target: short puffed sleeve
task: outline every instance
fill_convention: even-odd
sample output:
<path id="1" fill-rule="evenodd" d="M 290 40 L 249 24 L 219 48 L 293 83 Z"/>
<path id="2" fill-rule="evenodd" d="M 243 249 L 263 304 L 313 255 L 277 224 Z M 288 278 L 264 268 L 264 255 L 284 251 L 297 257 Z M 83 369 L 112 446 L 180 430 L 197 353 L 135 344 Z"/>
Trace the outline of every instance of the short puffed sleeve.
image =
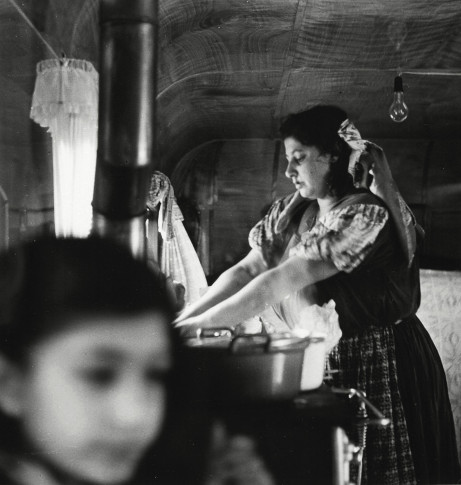
<path id="1" fill-rule="evenodd" d="M 389 216 L 385 207 L 373 204 L 353 204 L 348 206 L 331 211 L 319 219 L 312 230 L 302 234 L 300 242 L 290 250 L 290 256 L 295 255 L 306 259 L 320 261 L 331 261 L 339 271 L 350 272 L 360 265 L 373 248 L 379 234 L 388 220 Z"/>
<path id="2" fill-rule="evenodd" d="M 283 250 L 284 240 L 283 234 L 276 232 L 276 225 L 279 218 L 286 206 L 286 199 L 280 199 L 274 202 L 266 214 L 250 231 L 248 239 L 250 247 L 261 252 L 266 263 L 270 267 L 275 266 L 280 258 Z"/>

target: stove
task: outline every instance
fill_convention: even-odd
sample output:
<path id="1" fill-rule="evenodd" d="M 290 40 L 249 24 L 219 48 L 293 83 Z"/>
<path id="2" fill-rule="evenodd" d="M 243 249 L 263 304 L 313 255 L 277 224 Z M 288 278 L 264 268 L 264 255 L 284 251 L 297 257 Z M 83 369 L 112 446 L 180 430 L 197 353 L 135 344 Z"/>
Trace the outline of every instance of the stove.
<path id="1" fill-rule="evenodd" d="M 323 385 L 315 390 L 302 392 L 293 399 L 286 401 L 251 401 L 234 399 L 216 400 L 215 407 L 216 417 L 224 423 L 231 434 L 243 434 L 251 437 L 255 440 L 259 452 L 277 484 L 290 485 L 341 485 L 360 484 L 363 452 L 366 441 L 367 427 L 371 425 L 387 425 L 388 421 L 365 397 L 363 393 L 354 389 L 342 389 Z"/>

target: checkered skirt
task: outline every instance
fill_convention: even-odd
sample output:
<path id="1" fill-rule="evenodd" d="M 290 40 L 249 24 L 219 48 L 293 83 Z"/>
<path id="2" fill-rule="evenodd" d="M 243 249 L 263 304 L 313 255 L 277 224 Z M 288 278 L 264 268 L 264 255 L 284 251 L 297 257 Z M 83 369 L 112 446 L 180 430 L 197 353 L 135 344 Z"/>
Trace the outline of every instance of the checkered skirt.
<path id="1" fill-rule="evenodd" d="M 416 484 L 415 474 L 404 412 L 398 387 L 395 345 L 392 329 L 388 327 L 371 327 L 367 331 L 349 338 L 342 338 L 330 355 L 330 368 L 340 370 L 332 375 L 334 386 L 358 389 L 365 392 L 367 397 L 390 421 L 389 426 L 368 426 L 362 473 L 362 485 L 405 485 Z M 352 481 L 356 480 L 356 471 L 352 466 L 351 473 Z"/>

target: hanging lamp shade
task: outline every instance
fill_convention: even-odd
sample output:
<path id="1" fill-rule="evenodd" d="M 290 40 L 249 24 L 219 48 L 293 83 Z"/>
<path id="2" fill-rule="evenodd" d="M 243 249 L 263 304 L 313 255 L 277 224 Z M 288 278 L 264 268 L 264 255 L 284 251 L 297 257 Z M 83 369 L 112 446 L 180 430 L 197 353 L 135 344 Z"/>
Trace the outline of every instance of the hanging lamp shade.
<path id="1" fill-rule="evenodd" d="M 37 63 L 37 76 L 32 101 L 30 117 L 41 126 L 47 128 L 52 138 L 55 232 L 57 237 L 86 237 L 90 233 L 92 217 L 92 202 L 96 164 L 98 113 L 98 73 L 91 63 L 85 60 L 69 59 L 49 59 Z"/>

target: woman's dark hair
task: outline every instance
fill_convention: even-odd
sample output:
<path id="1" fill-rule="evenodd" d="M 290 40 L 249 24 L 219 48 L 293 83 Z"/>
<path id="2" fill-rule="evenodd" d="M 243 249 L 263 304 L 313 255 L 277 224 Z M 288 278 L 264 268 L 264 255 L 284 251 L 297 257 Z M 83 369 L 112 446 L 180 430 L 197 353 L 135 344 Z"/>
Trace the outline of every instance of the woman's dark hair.
<path id="1" fill-rule="evenodd" d="M 129 325 L 129 316 L 151 310 L 159 311 L 171 322 L 174 317 L 173 305 L 168 296 L 163 278 L 153 273 L 145 263 L 134 258 L 126 248 L 117 243 L 98 237 L 83 239 L 46 237 L 21 244 L 0 255 L 0 351 L 14 361 L 20 361 L 26 354 L 28 348 L 47 336 L 60 330 L 72 321 L 73 316 L 102 313 L 115 314 L 126 314 Z"/>
<path id="2" fill-rule="evenodd" d="M 340 196 L 346 193 L 353 188 L 353 182 L 352 177 L 348 172 L 349 157 L 351 152 L 350 147 L 338 136 L 338 131 L 342 123 L 348 117 L 345 111 L 338 107 L 329 105 L 317 105 L 305 111 L 289 115 L 283 119 L 280 128 L 280 134 L 283 140 L 291 136 L 304 145 L 317 147 L 323 154 L 328 154 L 338 157 L 337 161 L 330 165 L 330 170 L 327 181 L 331 194 Z"/>

